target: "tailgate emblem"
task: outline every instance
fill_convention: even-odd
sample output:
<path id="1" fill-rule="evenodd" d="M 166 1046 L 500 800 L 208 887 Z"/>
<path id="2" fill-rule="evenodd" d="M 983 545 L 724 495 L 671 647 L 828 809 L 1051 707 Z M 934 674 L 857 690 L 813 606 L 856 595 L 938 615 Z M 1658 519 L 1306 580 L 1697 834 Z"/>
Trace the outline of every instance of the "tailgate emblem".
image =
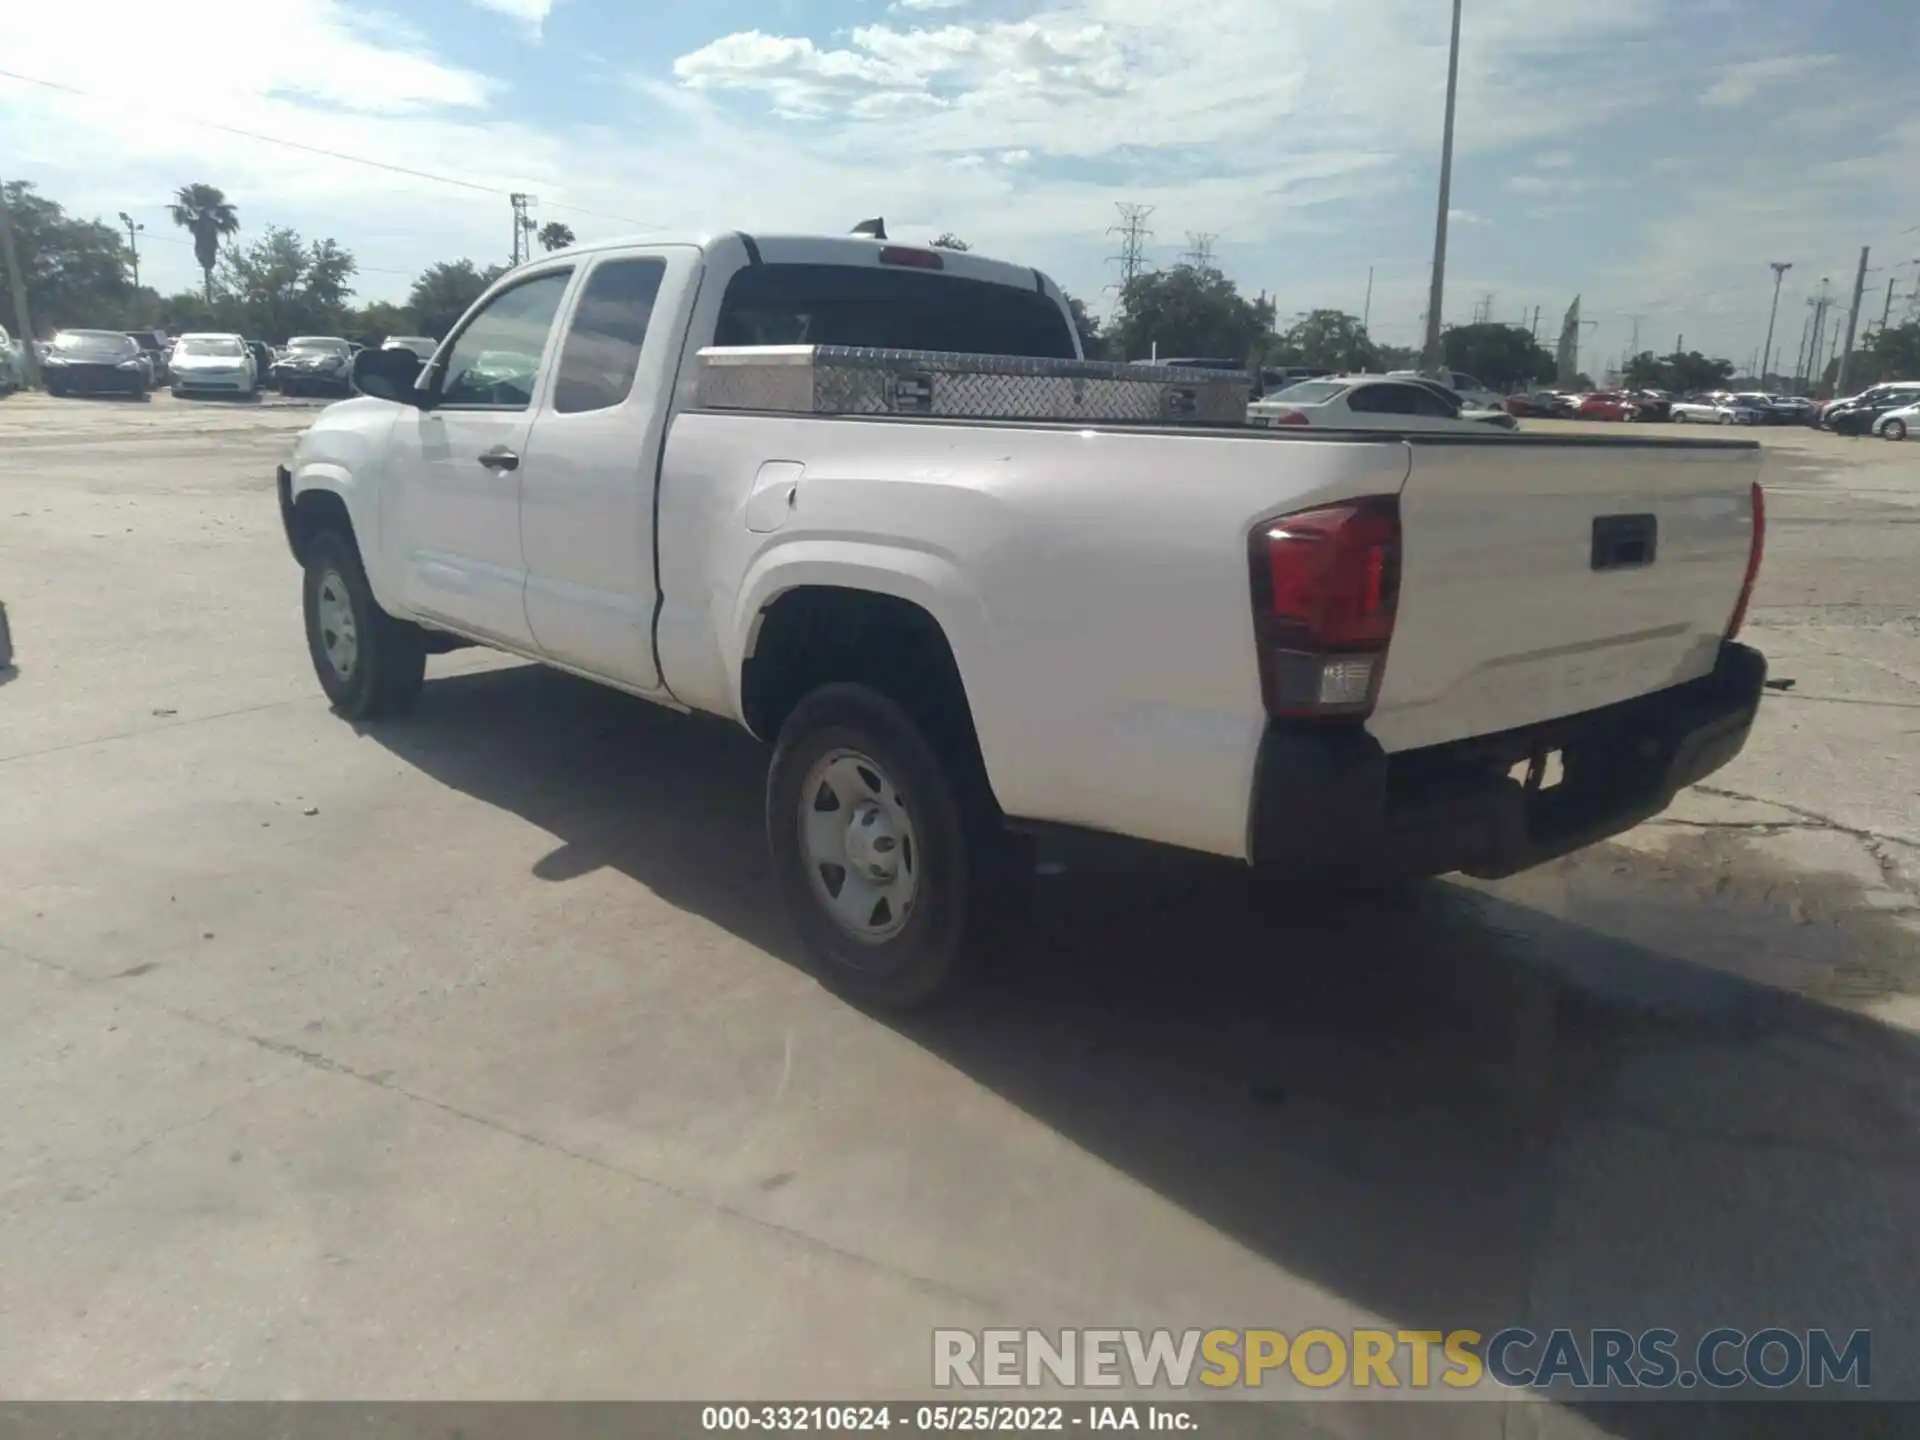
<path id="1" fill-rule="evenodd" d="M 1658 531 L 1657 517 L 1652 514 L 1628 514 L 1595 517 L 1592 524 L 1591 568 L 1595 571 L 1643 567 L 1653 564 L 1656 558 Z"/>

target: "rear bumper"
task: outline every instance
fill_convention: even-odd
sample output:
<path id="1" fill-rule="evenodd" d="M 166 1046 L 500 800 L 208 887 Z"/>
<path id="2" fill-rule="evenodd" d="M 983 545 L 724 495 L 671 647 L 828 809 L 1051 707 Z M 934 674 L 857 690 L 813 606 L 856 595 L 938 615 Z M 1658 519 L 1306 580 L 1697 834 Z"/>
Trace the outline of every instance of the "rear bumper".
<path id="1" fill-rule="evenodd" d="M 251 378 L 245 374 L 213 376 L 175 371 L 170 380 L 171 387 L 182 392 L 195 392 L 241 394 L 250 393 L 253 388 Z"/>
<path id="2" fill-rule="evenodd" d="M 1388 756 L 1364 730 L 1273 723 L 1263 739 L 1255 781 L 1250 857 L 1256 864 L 1315 862 L 1385 863 L 1415 875 L 1460 871 L 1486 879 L 1509 875 L 1622 832 L 1667 808 L 1678 791 L 1726 765 L 1744 748 L 1767 674 L 1764 656 L 1747 646 L 1727 642 L 1712 673 L 1693 682 L 1607 707 L 1493 735 Z M 1553 788 L 1531 788 L 1509 772 L 1560 751 L 1562 778 Z"/>

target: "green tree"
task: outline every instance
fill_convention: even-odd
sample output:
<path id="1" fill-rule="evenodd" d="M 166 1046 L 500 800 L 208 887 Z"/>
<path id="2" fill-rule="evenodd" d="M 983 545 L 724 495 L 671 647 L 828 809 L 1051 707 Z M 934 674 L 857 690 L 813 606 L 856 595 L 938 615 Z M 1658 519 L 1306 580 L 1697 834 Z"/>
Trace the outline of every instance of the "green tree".
<path id="1" fill-rule="evenodd" d="M 1416 347 L 1381 344 L 1376 347 L 1380 369 L 1387 372 L 1410 370 L 1418 368 L 1420 354 Z"/>
<path id="2" fill-rule="evenodd" d="M 390 336 L 418 334 L 417 322 L 412 312 L 405 307 L 382 301 L 377 301 L 348 312 L 343 322 L 343 331 L 351 336 L 364 337 L 364 343 L 375 345 L 382 343 Z"/>
<path id="3" fill-rule="evenodd" d="M 1089 311 L 1082 300 L 1063 291 L 1063 295 L 1072 318 L 1084 356 L 1089 359 L 1105 359 L 1108 352 L 1110 340 L 1102 331 L 1100 318 Z"/>
<path id="4" fill-rule="evenodd" d="M 1860 388 L 1887 381 L 1920 378 L 1920 321 L 1910 321 L 1877 331 L 1855 351 L 1848 369 L 1848 391 L 1857 393 Z M 1837 382 L 1837 361 L 1829 364 L 1823 382 L 1829 385 Z"/>
<path id="5" fill-rule="evenodd" d="M 1383 368 L 1380 349 L 1372 341 L 1358 318 L 1339 310 L 1315 309 L 1302 316 L 1282 334 L 1268 354 L 1277 364 L 1322 367 L 1343 372 L 1374 371 Z"/>
<path id="6" fill-rule="evenodd" d="M 203 270 L 205 297 L 211 305 L 213 294 L 213 276 L 221 240 L 237 232 L 240 227 L 236 209 L 218 187 L 198 182 L 180 187 L 168 211 L 175 224 L 189 231 L 192 236 L 197 260 Z"/>
<path id="7" fill-rule="evenodd" d="M 342 328 L 352 290 L 349 282 L 357 267 L 352 255 L 330 238 L 306 244 L 292 229 L 270 225 L 260 239 L 245 247 L 228 247 L 220 265 L 220 292 L 232 302 L 228 308 L 243 334 L 280 341 L 297 333 L 330 333 Z"/>
<path id="8" fill-rule="evenodd" d="M 128 282 L 124 243 L 119 230 L 98 220 L 83 220 L 68 216 L 61 205 L 38 194 L 28 181 L 7 182 L 5 196 L 29 310 L 37 333 L 44 336 L 62 327 L 132 325 L 142 297 Z M 0 322 L 17 338 L 24 338 L 24 329 L 13 309 L 10 278 L 0 255 Z"/>
<path id="9" fill-rule="evenodd" d="M 430 265 L 414 282 L 406 305 L 427 335 L 443 337 L 504 270 L 503 266 L 476 267 L 469 258 Z"/>
<path id="10" fill-rule="evenodd" d="M 1681 394 L 1715 390 L 1726 386 L 1733 377 L 1734 367 L 1730 361 L 1710 359 L 1697 350 L 1658 357 L 1651 352 L 1642 352 L 1630 358 L 1622 369 L 1622 385 L 1634 389 L 1655 389 Z"/>
<path id="11" fill-rule="evenodd" d="M 1157 353 L 1168 358 L 1183 356 L 1231 358 L 1240 363 L 1251 359 L 1270 336 L 1275 312 L 1271 300 L 1248 301 L 1219 270 L 1182 264 L 1170 270 L 1139 275 L 1123 289 L 1119 319 L 1112 329 L 1119 358 L 1141 360 Z"/>
<path id="12" fill-rule="evenodd" d="M 1485 322 L 1448 328 L 1442 335 L 1443 358 L 1448 367 L 1471 375 L 1495 390 L 1511 391 L 1532 383 L 1553 378 L 1557 369 L 1555 357 L 1537 343 L 1529 329 L 1495 322 Z"/>
<path id="13" fill-rule="evenodd" d="M 950 231 L 944 231 L 931 242 L 933 247 L 959 252 L 966 252 L 972 248 L 969 243 Z"/>
<path id="14" fill-rule="evenodd" d="M 568 248 L 576 243 L 576 236 L 570 227 L 563 222 L 549 221 L 539 229 L 537 238 L 544 250 L 552 252 Z"/>

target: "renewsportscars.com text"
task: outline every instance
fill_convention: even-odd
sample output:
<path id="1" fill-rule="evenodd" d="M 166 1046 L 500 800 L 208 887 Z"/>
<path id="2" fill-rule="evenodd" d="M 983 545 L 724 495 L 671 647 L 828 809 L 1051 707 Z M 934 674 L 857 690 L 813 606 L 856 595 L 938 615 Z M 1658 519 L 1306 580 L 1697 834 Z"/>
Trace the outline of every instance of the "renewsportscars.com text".
<path id="1" fill-rule="evenodd" d="M 1513 1326 L 1487 1334 L 1474 1330 L 1308 1329 L 1290 1334 L 1276 1330 L 936 1330 L 933 1337 L 933 1383 L 937 1388 L 1060 1387 L 1182 1390 L 1194 1383 L 1218 1390 L 1297 1386 L 1320 1391 L 1341 1385 L 1361 1390 L 1499 1387 L 1535 1389 L 1783 1389 L 1792 1386 L 1865 1390 L 1871 1386 L 1871 1333 L 1858 1329 L 1837 1340 L 1828 1330 L 1716 1328 L 1687 1343 L 1672 1329 L 1555 1329 L 1542 1332 Z"/>

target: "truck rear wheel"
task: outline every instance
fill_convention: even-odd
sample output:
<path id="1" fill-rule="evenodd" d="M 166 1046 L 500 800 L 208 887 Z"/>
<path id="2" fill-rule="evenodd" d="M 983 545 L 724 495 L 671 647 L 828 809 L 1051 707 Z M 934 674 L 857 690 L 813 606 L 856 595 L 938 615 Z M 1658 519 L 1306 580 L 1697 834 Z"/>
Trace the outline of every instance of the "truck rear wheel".
<path id="1" fill-rule="evenodd" d="M 387 614 L 375 600 L 353 543 L 331 528 L 311 537 L 306 546 L 303 607 L 310 653 L 319 681 L 336 710 L 351 721 L 404 713 L 416 703 L 424 678 L 425 652 L 423 635 L 418 627 Z"/>
<path id="2" fill-rule="evenodd" d="M 767 833 L 783 900 L 822 983 L 860 1004 L 898 1011 L 922 1006 L 951 988 L 969 966 L 974 934 L 986 909 L 977 888 L 991 871 L 998 826 L 971 797 L 978 789 L 966 783 L 903 708 L 871 687 L 839 683 L 822 686 L 799 703 L 782 726 L 768 778 Z"/>

